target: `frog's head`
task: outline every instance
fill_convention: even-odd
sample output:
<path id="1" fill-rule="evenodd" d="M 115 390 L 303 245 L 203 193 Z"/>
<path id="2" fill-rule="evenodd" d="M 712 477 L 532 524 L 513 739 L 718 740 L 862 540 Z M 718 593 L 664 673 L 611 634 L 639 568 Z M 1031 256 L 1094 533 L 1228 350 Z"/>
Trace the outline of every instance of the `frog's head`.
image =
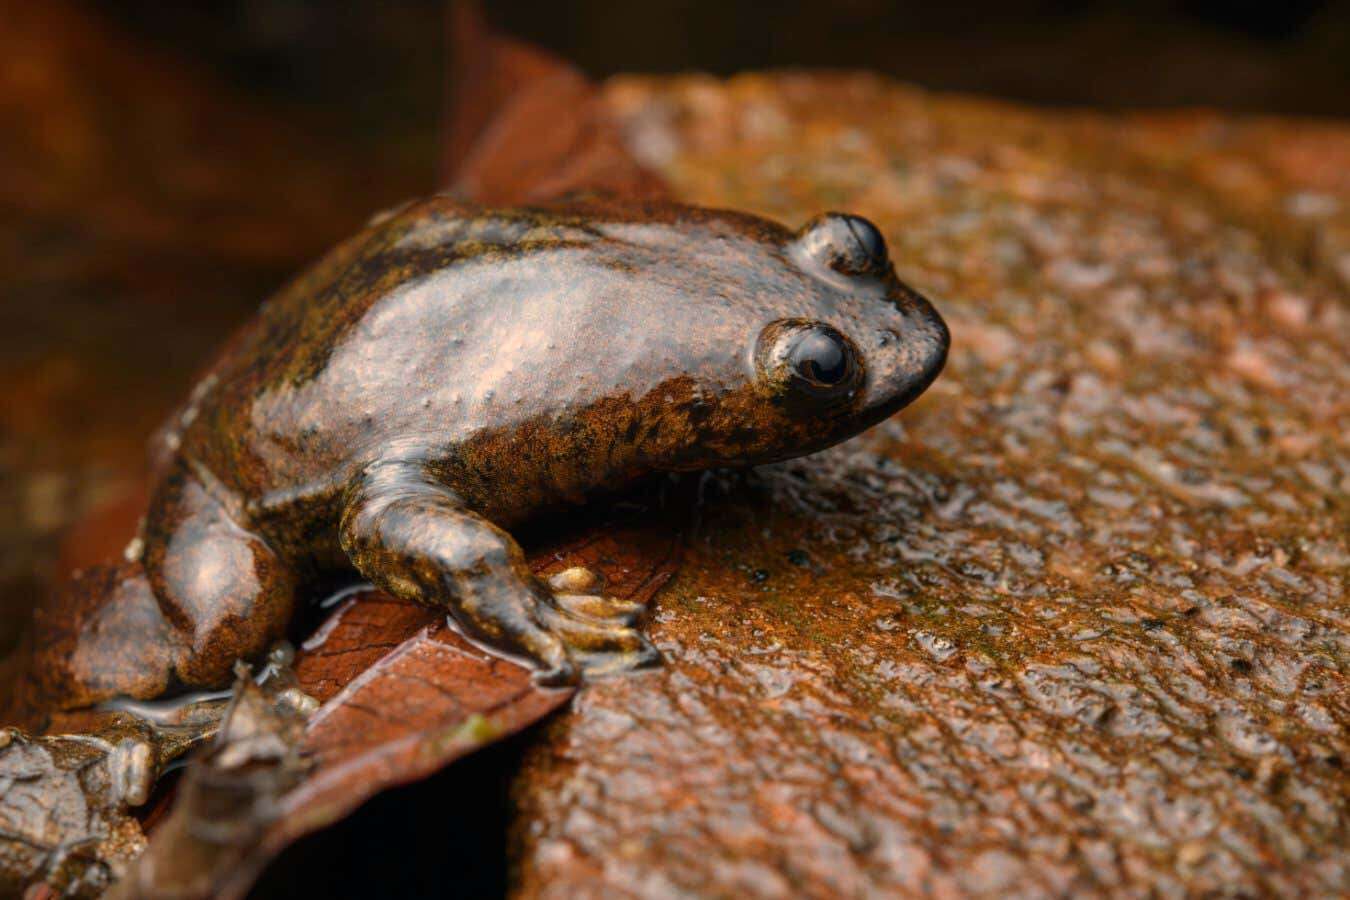
<path id="1" fill-rule="evenodd" d="M 897 278 L 880 231 L 865 218 L 841 213 L 823 213 L 795 232 L 758 219 L 754 240 L 741 243 L 759 261 L 747 265 L 745 253 L 738 254 L 737 271 L 755 273 L 753 290 L 738 298 L 719 290 L 721 301 L 731 300 L 735 330 L 720 328 L 724 371 L 737 370 L 736 387 L 718 392 L 692 443 L 675 467 L 768 462 L 803 455 L 839 442 L 891 416 L 922 393 L 942 371 L 949 344 L 949 332 L 941 317 L 926 299 Z M 703 257 L 716 283 L 728 284 L 713 252 Z M 723 304 L 714 315 L 726 316 L 728 309 Z"/>

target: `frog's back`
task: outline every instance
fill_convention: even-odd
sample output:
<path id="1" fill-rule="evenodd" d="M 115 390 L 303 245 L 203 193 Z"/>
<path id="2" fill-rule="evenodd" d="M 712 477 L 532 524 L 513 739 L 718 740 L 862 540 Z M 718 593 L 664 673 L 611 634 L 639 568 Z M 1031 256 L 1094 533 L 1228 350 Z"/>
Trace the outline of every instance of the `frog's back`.
<path id="1" fill-rule="evenodd" d="M 329 407 L 338 397 L 309 389 L 331 364 L 336 350 L 358 339 L 372 311 L 403 287 L 430 272 L 446 273 L 484 247 L 509 243 L 531 226 L 529 222 L 492 215 L 437 197 L 378 217 L 362 232 L 343 243 L 269 299 L 224 348 L 183 407 L 164 430 L 162 455 L 186 458 L 247 500 L 337 475 L 362 435 L 333 433 L 337 424 L 348 417 Z"/>
<path id="2" fill-rule="evenodd" d="M 326 367 L 334 350 L 356 331 L 375 305 L 403 287 L 434 273 L 452 271 L 457 264 L 494 249 L 515 245 L 534 225 L 522 217 L 507 217 L 457 205 L 444 198 L 435 198 L 375 220 L 366 230 L 342 244 L 262 306 L 256 318 L 223 354 L 213 372 L 232 384 L 239 400 L 265 391 L 305 385 Z M 237 410 L 247 404 L 220 404 Z"/>
<path id="3" fill-rule="evenodd" d="M 562 209 L 487 211 L 436 197 L 400 210 L 343 244 L 265 304 L 256 317 L 230 343 L 198 387 L 170 434 L 176 456 L 188 458 L 250 504 L 289 496 L 331 498 L 362 463 L 392 444 L 432 430 L 471 432 L 499 422 L 502 411 L 461 403 L 461 395 L 492 396 L 488 369 L 506 361 L 510 353 L 493 334 L 522 320 L 534 286 L 556 283 L 557 250 L 586 250 L 601 238 L 583 214 Z M 586 271 L 572 270 L 571 298 L 587 298 Z M 436 392 L 413 391 L 413 382 L 438 386 Z M 574 308 L 567 315 L 589 315 Z"/>

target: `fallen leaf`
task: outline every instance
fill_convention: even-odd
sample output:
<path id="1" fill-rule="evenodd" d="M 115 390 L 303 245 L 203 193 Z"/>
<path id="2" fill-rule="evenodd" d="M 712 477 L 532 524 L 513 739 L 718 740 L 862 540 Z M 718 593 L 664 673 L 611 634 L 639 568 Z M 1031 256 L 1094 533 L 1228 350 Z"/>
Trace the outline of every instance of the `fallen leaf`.
<path id="1" fill-rule="evenodd" d="M 618 129 L 594 83 L 572 65 L 537 48 L 495 32 L 483 18 L 476 3 L 451 4 L 450 60 L 442 160 L 443 184 L 451 192 L 480 203 L 506 205 L 545 201 L 573 192 L 598 192 L 629 198 L 663 198 L 668 192 L 663 181 L 638 163 L 626 149 Z"/>

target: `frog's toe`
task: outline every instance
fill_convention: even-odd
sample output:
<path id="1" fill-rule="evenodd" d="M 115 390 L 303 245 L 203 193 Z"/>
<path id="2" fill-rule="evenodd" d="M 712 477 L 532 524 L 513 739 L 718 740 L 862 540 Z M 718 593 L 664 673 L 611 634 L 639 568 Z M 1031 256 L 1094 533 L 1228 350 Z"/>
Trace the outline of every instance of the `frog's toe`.
<path id="1" fill-rule="evenodd" d="M 637 629 L 610 621 L 602 621 L 587 615 L 578 615 L 560 606 L 549 619 L 550 629 L 567 645 L 571 659 L 579 665 L 584 676 L 591 677 L 647 667 L 660 662 L 659 653 Z"/>
<path id="2" fill-rule="evenodd" d="M 463 611 L 454 616 L 459 627 L 470 637 L 475 637 L 484 644 L 532 664 L 536 683 L 553 686 L 575 684 L 579 679 L 577 668 L 571 657 L 570 649 L 563 637 L 554 628 L 551 620 L 556 612 L 547 593 L 542 590 L 530 596 L 530 604 L 515 606 L 503 605 L 492 608 L 490 617 L 476 618 Z"/>
<path id="3" fill-rule="evenodd" d="M 548 580 L 549 586 L 556 592 L 561 593 L 584 594 L 593 592 L 600 585 L 600 578 L 594 571 L 582 566 L 573 566 L 552 575 Z"/>
<path id="4" fill-rule="evenodd" d="M 542 687 L 562 687 L 574 685 L 580 680 L 580 674 L 576 666 L 569 658 L 565 658 L 559 662 L 536 669 L 533 674 L 533 682 Z"/>
<path id="5" fill-rule="evenodd" d="M 595 678 L 656 667 L 661 663 L 660 652 L 645 638 L 640 636 L 638 645 L 631 649 L 620 652 L 607 652 L 595 653 L 580 651 L 575 654 L 586 678 Z"/>
<path id="6" fill-rule="evenodd" d="M 600 623 L 614 623 L 626 626 L 634 626 L 644 611 L 644 606 L 640 603 L 590 594 L 568 593 L 557 593 L 554 599 L 562 609 L 576 616 L 592 619 Z"/>

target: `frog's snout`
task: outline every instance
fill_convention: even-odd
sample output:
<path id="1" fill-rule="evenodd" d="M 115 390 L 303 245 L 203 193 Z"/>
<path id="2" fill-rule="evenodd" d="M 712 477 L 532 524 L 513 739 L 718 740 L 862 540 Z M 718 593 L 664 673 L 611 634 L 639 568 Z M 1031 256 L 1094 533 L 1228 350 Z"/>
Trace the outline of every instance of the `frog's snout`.
<path id="1" fill-rule="evenodd" d="M 885 418 L 914 400 L 937 378 L 945 364 L 950 342 L 950 333 L 942 317 L 926 298 L 897 280 L 895 284 L 897 291 L 889 298 L 890 314 L 877 324 L 873 348 L 867 355 L 867 373 L 862 401 L 864 415 L 875 421 Z"/>

